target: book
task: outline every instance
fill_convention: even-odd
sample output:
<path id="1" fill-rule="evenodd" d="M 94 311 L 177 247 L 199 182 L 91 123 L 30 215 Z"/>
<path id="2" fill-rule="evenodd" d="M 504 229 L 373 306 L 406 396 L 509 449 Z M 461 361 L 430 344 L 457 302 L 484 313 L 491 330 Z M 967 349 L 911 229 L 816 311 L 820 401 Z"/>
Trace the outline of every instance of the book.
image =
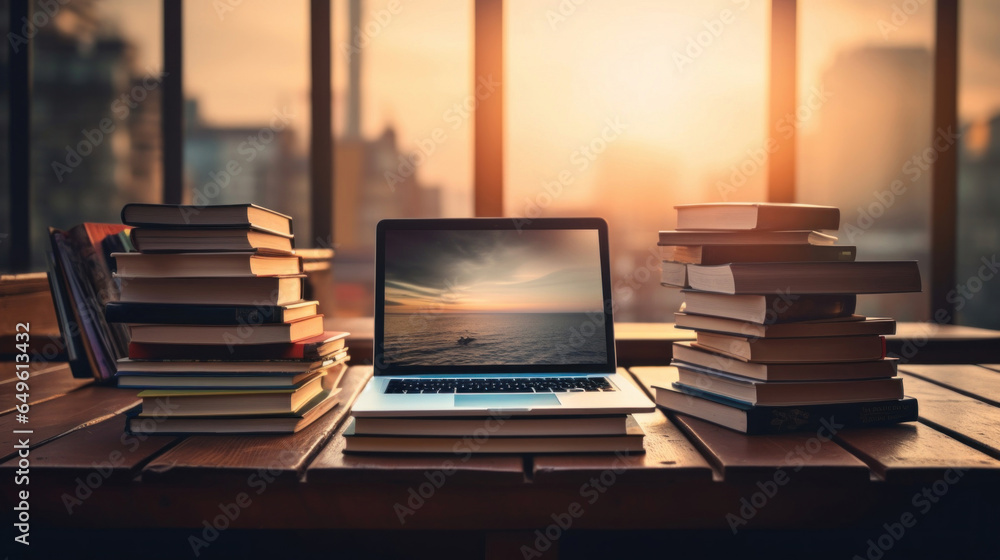
<path id="1" fill-rule="evenodd" d="M 821 294 L 803 295 L 786 293 L 765 295 L 739 295 L 721 294 L 684 290 L 684 302 L 682 312 L 693 314 L 727 318 L 759 324 L 773 324 L 809 320 L 828 320 L 853 315 L 856 308 L 856 294 Z"/>
<path id="2" fill-rule="evenodd" d="M 841 426 L 845 429 L 891 425 L 896 423 L 917 421 L 918 415 L 918 400 L 909 397 L 879 401 L 790 406 L 752 406 L 728 399 L 685 393 L 672 386 L 669 376 L 662 385 L 655 386 L 655 400 L 658 405 L 668 410 L 701 419 L 737 431 L 751 435 L 776 434 L 800 431 L 815 432 L 824 426 Z M 671 378 L 676 380 L 676 371 Z"/>
<path id="3" fill-rule="evenodd" d="M 257 390 L 243 389 L 210 390 L 206 389 L 193 390 L 183 389 L 149 389 L 139 392 L 138 396 L 145 402 L 154 402 L 159 399 L 161 403 L 168 403 L 170 406 L 161 406 L 161 414 L 167 416 L 221 416 L 277 414 L 288 414 L 297 410 L 323 391 L 322 376 L 313 377 L 291 388 L 278 390 L 268 389 Z"/>
<path id="4" fill-rule="evenodd" d="M 155 227 L 189 227 L 212 228 L 216 227 L 235 228 L 249 228 L 290 237 L 292 236 L 292 217 L 252 204 L 213 205 L 209 206 L 131 203 L 125 205 L 121 212 L 122 223 L 132 226 Z"/>
<path id="5" fill-rule="evenodd" d="M 272 360 L 315 360 L 324 358 L 344 348 L 346 337 L 349 333 L 328 331 L 313 338 L 289 344 L 272 344 L 237 346 L 225 345 L 152 344 L 131 342 L 128 347 L 128 357 L 134 360 L 243 360 L 249 361 Z"/>
<path id="6" fill-rule="evenodd" d="M 678 287 L 683 288 L 687 287 L 687 266 L 681 263 L 667 262 L 665 261 L 661 263 L 661 284 L 670 287 Z"/>
<path id="7" fill-rule="evenodd" d="M 675 326 L 681 328 L 758 338 L 789 338 L 868 335 L 890 335 L 896 333 L 896 322 L 889 318 L 868 318 L 858 315 L 852 315 L 830 319 L 767 324 L 761 324 L 720 317 L 704 316 L 678 312 L 675 316 Z"/>
<path id="8" fill-rule="evenodd" d="M 336 387 L 343 373 L 347 368 L 347 355 L 343 359 L 330 360 L 328 365 L 324 365 L 302 372 L 219 372 L 215 374 L 199 373 L 152 374 L 128 371 L 123 373 L 120 369 L 117 378 L 119 387 L 145 389 L 283 389 L 292 388 L 318 374 L 325 374 L 323 383 L 325 387 Z"/>
<path id="9" fill-rule="evenodd" d="M 121 278 L 156 277 L 164 278 L 173 277 L 241 277 L 295 275 L 303 273 L 299 256 L 283 256 L 259 254 L 250 252 L 196 253 L 112 253 L 116 261 L 116 275 Z"/>
<path id="10" fill-rule="evenodd" d="M 627 435 L 627 416 L 616 416 L 578 416 L 539 418 L 518 418 L 506 416 L 490 417 L 410 418 L 379 418 L 373 417 L 355 418 L 354 435 L 433 436 L 475 437 L 481 434 L 487 434 L 491 437 L 609 435 Z"/>
<path id="11" fill-rule="evenodd" d="M 767 363 L 747 362 L 703 349 L 686 342 L 673 342 L 673 365 L 687 365 L 764 381 L 794 381 L 863 379 L 896 377 L 898 359 L 890 358 L 862 362 L 792 363 Z"/>
<path id="12" fill-rule="evenodd" d="M 68 341 L 69 364 L 74 377 L 93 378 L 101 382 L 109 382 L 114 376 L 116 360 L 125 356 L 129 339 L 128 332 L 124 325 L 109 324 L 104 317 L 103 309 L 106 304 L 119 298 L 119 289 L 112 275 L 113 262 L 110 253 L 122 251 L 120 233 L 126 230 L 124 226 L 109 224 L 85 223 L 65 231 L 49 228 L 51 280 L 54 295 L 58 300 L 59 328 L 64 340 Z"/>
<path id="13" fill-rule="evenodd" d="M 659 235 L 659 246 L 676 246 L 680 245 L 695 246 L 723 244 L 738 245 L 806 244 L 819 246 L 834 245 L 839 239 L 835 236 L 816 231 L 690 231 L 660 230 Z"/>
<path id="14" fill-rule="evenodd" d="M 695 346 L 744 361 L 774 363 L 854 362 L 884 359 L 886 350 L 884 337 L 877 335 L 787 338 L 752 338 L 719 333 L 698 331 Z"/>
<path id="15" fill-rule="evenodd" d="M 777 291 L 798 294 L 859 294 L 921 292 L 921 282 L 917 261 L 859 261 L 855 262 L 744 263 L 737 263 L 722 265 L 688 265 L 688 283 L 693 289 L 718 293 L 737 294 L 765 294 Z"/>
<path id="16" fill-rule="evenodd" d="M 261 415 L 192 417 L 164 416 L 157 411 L 143 412 L 139 409 L 127 414 L 126 432 L 136 435 L 179 435 L 202 434 L 290 434 L 300 431 L 320 418 L 339 403 L 341 388 L 320 392 L 311 400 L 294 412 L 278 415 Z"/>
<path id="17" fill-rule="evenodd" d="M 209 325 L 199 324 L 177 325 L 155 324 L 130 324 L 131 338 L 136 343 L 210 345 L 228 345 L 232 346 L 291 343 L 317 336 L 323 332 L 323 315 L 315 315 L 288 323 L 279 323 L 252 325 Z"/>
<path id="18" fill-rule="evenodd" d="M 133 278 L 122 282 L 121 288 L 120 301 L 128 303 L 172 303 L 218 305 L 248 305 L 281 306 L 300 301 L 302 297 L 302 275 L 294 276 L 231 278 Z"/>
<path id="19" fill-rule="evenodd" d="M 346 356 L 343 360 L 331 361 L 330 365 L 326 365 L 298 373 L 280 373 L 254 372 L 250 374 L 242 373 L 233 373 L 213 375 L 207 374 L 140 374 L 135 372 L 119 373 L 117 377 L 120 388 L 156 389 L 291 389 L 303 382 L 319 375 L 325 376 L 323 383 L 325 387 L 336 386 L 346 367 Z"/>
<path id="20" fill-rule="evenodd" d="M 171 303 L 133 303 L 111 302 L 105 307 L 105 316 L 109 322 L 130 323 L 183 324 L 195 323 L 217 325 L 246 325 L 280 323 L 286 323 L 317 315 L 318 301 L 299 301 L 279 306 L 265 305 L 217 305 L 199 304 L 195 305 Z"/>
<path id="21" fill-rule="evenodd" d="M 468 452 L 484 454 L 503 453 L 575 453 L 598 452 L 643 453 L 643 432 L 632 417 L 628 415 L 628 426 L 626 435 L 543 436 L 517 437 L 493 436 L 475 441 L 475 448 L 471 447 L 469 436 L 408 436 L 386 435 L 362 435 L 356 433 L 356 418 L 345 431 L 345 452 L 439 453 L 461 453 Z"/>
<path id="22" fill-rule="evenodd" d="M 138 251 L 154 253 L 163 252 L 254 252 L 291 255 L 293 251 L 292 238 L 250 229 L 164 229 L 136 228 L 131 230 L 131 242 Z"/>
<path id="23" fill-rule="evenodd" d="M 138 360 L 125 357 L 117 362 L 118 376 L 140 375 L 163 376 L 214 376 L 295 375 L 319 368 L 329 366 L 347 357 L 347 349 L 345 348 L 329 357 L 316 360 L 269 360 L 247 361 L 217 360 Z"/>
<path id="24" fill-rule="evenodd" d="M 673 385 L 680 391 L 696 395 L 707 393 L 724 396 L 752 405 L 769 405 L 780 406 L 895 400 L 904 398 L 902 379 L 898 377 L 879 379 L 824 381 L 800 381 L 766 382 L 684 365 L 677 365 L 678 381 Z"/>
<path id="25" fill-rule="evenodd" d="M 762 245 L 728 244 L 730 245 L 712 245 L 690 246 L 683 245 L 659 246 L 662 260 L 678 263 L 712 265 L 732 263 L 771 262 L 854 261 L 856 256 L 856 246 L 825 246 L 802 244 L 784 244 Z"/>
<path id="26" fill-rule="evenodd" d="M 675 206 L 678 218 L 677 230 L 752 230 L 775 231 L 800 230 L 838 230 L 840 226 L 840 211 L 838 207 L 788 203 L 708 203 L 680 205 Z"/>

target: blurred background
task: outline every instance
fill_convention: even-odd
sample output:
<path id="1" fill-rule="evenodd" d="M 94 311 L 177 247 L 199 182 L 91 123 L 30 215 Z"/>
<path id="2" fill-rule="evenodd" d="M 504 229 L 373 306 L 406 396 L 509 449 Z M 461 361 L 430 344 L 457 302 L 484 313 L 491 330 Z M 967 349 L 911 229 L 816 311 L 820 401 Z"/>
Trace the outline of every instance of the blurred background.
<path id="1" fill-rule="evenodd" d="M 757 0 L 637 1 L 504 0 L 503 212 L 514 217 L 600 215 L 611 223 L 613 283 L 621 321 L 671 321 L 681 296 L 659 286 L 656 230 L 674 228 L 674 204 L 697 202 L 767 200 L 770 134 L 795 128 L 796 201 L 841 207 L 841 244 L 857 244 L 859 259 L 917 259 L 921 263 L 925 293 L 862 297 L 860 312 L 911 321 L 932 320 L 929 294 L 931 189 L 927 158 L 932 156 L 934 0 L 799 0 L 797 8 L 797 111 L 768 124 L 770 2 Z M 474 215 L 474 106 L 491 91 L 488 77 L 474 77 L 475 20 L 473 0 L 332 0 L 334 209 L 332 239 L 310 239 L 310 74 L 309 3 L 305 0 L 185 1 L 183 5 L 184 201 L 254 202 L 294 216 L 298 247 L 333 246 L 335 306 L 342 317 L 372 315 L 374 223 L 389 217 L 466 217 Z M 68 227 L 83 221 L 119 222 L 118 209 L 127 202 L 159 202 L 162 196 L 161 77 L 163 66 L 163 0 L 38 0 L 35 12 L 59 7 L 34 37 L 31 151 L 32 265 L 45 269 L 46 226 Z M 964 284 L 1000 247 L 1000 2 L 961 0 L 959 29 L 959 130 L 940 147 L 959 150 L 957 280 Z M 0 202 L 8 203 L 8 58 L 24 22 L 9 22 L 7 0 L 0 2 L 0 116 Z M 961 324 L 1000 328 L 1000 282 L 987 282 L 957 314 Z M 0 269 L 7 270 L 10 258 L 6 235 L 0 238 Z M 906 191 L 884 204 L 894 181 L 901 181 Z M 11 231 L 7 208 L 0 212 L 0 233 Z M 417 166 L 406 165 L 407 156 L 423 154 Z M 236 160 L 241 171 L 227 174 L 227 163 Z"/>

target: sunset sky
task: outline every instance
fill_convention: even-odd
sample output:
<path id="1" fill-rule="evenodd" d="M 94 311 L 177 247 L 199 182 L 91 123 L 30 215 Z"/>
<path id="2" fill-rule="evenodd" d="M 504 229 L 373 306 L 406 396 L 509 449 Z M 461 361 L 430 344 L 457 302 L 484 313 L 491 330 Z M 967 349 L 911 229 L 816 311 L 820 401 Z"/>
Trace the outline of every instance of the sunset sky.
<path id="1" fill-rule="evenodd" d="M 487 312 L 575 312 L 598 311 L 604 307 L 597 230 L 507 230 L 503 231 L 392 231 L 386 232 L 386 312 L 393 313 L 437 312 L 454 313 Z"/>
<path id="2" fill-rule="evenodd" d="M 669 184 L 679 202 L 705 199 L 704 187 L 766 137 L 768 2 L 760 0 L 716 0 L 704 2 L 638 0 L 584 3 L 569 14 L 553 18 L 563 1 L 507 0 L 506 8 L 506 212 L 521 215 L 547 182 L 568 169 L 574 182 L 554 202 L 556 209 L 588 208 L 626 182 L 640 193 Z M 405 151 L 441 126 L 448 138 L 417 172 L 421 182 L 445 188 L 445 216 L 471 215 L 472 147 L 471 122 L 446 122 L 444 112 L 469 97 L 472 82 L 473 2 L 464 0 L 401 0 L 398 12 L 385 21 L 388 0 L 368 0 L 362 9 L 362 27 L 373 30 L 362 50 L 362 134 L 373 139 L 389 126 L 395 128 Z M 308 3 L 301 1 L 244 0 L 231 11 L 218 12 L 218 2 L 185 1 L 185 91 L 199 101 L 203 118 L 216 125 L 256 125 L 265 121 L 276 107 L 291 107 L 302 151 L 308 138 Z M 933 2 L 924 3 L 901 25 L 884 35 L 879 22 L 891 19 L 893 0 L 803 1 L 799 3 L 799 87 L 802 97 L 817 84 L 838 53 L 862 46 L 915 46 L 933 49 Z M 962 4 L 960 115 L 966 121 L 986 118 L 1000 109 L 1000 5 L 984 0 L 968 0 Z M 159 2 L 151 0 L 102 0 L 100 11 L 120 20 L 119 28 L 138 45 L 139 66 L 161 66 Z M 334 108 L 337 131 L 342 131 L 346 82 L 347 0 L 334 0 Z M 608 118 L 618 118 L 626 127 L 601 159 L 586 167 L 571 159 L 576 151 L 602 133 Z M 728 8 L 733 16 L 688 64 L 678 65 L 674 54 L 681 53 Z M 746 200 L 764 195 L 764 174 L 758 174 L 740 194 Z"/>
<path id="3" fill-rule="evenodd" d="M 506 212 L 521 215 L 547 182 L 568 169 L 574 181 L 555 201 L 556 208 L 590 207 L 618 183 L 629 183 L 638 191 L 660 188 L 668 181 L 680 202 L 704 199 L 704 186 L 766 137 L 767 1 L 758 0 L 586 2 L 568 15 L 553 19 L 563 1 L 507 0 L 506 7 L 507 90 L 506 163 Z M 401 9 L 383 25 L 372 24 L 387 8 L 388 0 L 368 0 L 362 9 L 362 26 L 374 30 L 362 50 L 362 134 L 373 139 L 389 126 L 395 128 L 405 151 L 443 126 L 448 138 L 418 171 L 420 181 L 445 188 L 445 216 L 471 215 L 472 153 L 471 122 L 451 123 L 443 113 L 470 95 L 472 79 L 472 1 L 460 0 L 401 0 Z M 266 121 L 274 108 L 288 106 L 296 112 L 293 124 L 303 151 L 308 139 L 308 2 L 245 0 L 231 11 L 218 12 L 216 2 L 185 1 L 185 91 L 198 100 L 203 117 L 216 125 L 255 125 Z M 884 36 L 878 23 L 891 17 L 893 1 L 801 1 L 799 9 L 799 84 L 802 95 L 821 82 L 822 74 L 839 52 L 865 45 L 933 47 L 933 2 L 925 3 L 896 30 Z M 965 120 L 984 118 L 1000 110 L 1000 47 L 996 33 L 1000 9 L 985 0 L 963 1 L 960 113 Z M 138 45 L 139 66 L 161 66 L 159 2 L 151 0 L 102 0 L 101 12 L 120 19 L 120 29 Z M 334 109 L 337 131 L 343 131 L 343 106 L 346 84 L 347 0 L 334 0 Z M 584 169 L 570 161 L 575 151 L 601 133 L 607 118 L 618 118 L 627 128 L 610 146 L 605 157 Z M 680 68 L 673 58 L 726 9 L 733 13 L 732 22 L 688 64 Z M 764 195 L 763 173 L 740 194 L 749 199 Z"/>

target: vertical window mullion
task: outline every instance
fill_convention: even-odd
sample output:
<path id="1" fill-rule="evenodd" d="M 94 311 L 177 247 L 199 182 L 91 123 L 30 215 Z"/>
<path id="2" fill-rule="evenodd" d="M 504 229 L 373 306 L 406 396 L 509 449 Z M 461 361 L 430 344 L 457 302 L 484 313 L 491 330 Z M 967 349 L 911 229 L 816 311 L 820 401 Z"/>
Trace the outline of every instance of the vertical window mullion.
<path id="1" fill-rule="evenodd" d="M 474 128 L 474 204 L 476 217 L 502 216 L 503 212 L 503 118 L 504 114 L 503 31 L 503 0 L 475 0 L 473 93 L 477 100 Z M 501 84 L 487 95 L 479 95 L 491 85 L 479 86 L 485 80 Z"/>
<path id="2" fill-rule="evenodd" d="M 772 202 L 794 202 L 796 178 L 796 147 L 797 135 L 794 128 L 777 131 L 778 122 L 786 115 L 796 113 L 797 61 L 796 21 L 797 13 L 797 0 L 771 0 L 770 54 L 768 132 L 769 138 L 776 142 L 777 147 L 770 157 L 768 172 L 768 200 Z"/>
<path id="3" fill-rule="evenodd" d="M 180 204 L 183 200 L 184 177 L 183 160 L 184 138 L 183 126 L 184 120 L 183 85 L 183 0 L 163 0 L 163 53 L 164 75 L 162 80 L 163 94 L 161 108 L 161 122 L 163 165 L 163 186 L 162 199 L 165 204 Z"/>
<path id="4" fill-rule="evenodd" d="M 312 242 L 301 246 L 333 246 L 333 217 L 334 213 L 333 174 L 332 69 L 332 41 L 331 0 L 310 0 L 310 89 L 311 109 L 310 166 Z"/>
<path id="5" fill-rule="evenodd" d="M 16 48 L 12 42 L 9 48 L 9 184 L 10 240 L 10 264 L 13 271 L 22 272 L 30 268 L 31 256 L 30 191 L 31 185 L 30 130 L 31 126 L 32 58 L 33 39 L 29 37 Z M 22 21 L 31 21 L 31 0 L 9 0 L 9 19 L 11 30 Z"/>
<path id="6" fill-rule="evenodd" d="M 932 167 L 931 182 L 931 304 L 932 320 L 939 323 L 954 323 L 955 304 L 948 301 L 948 294 L 956 285 L 957 218 L 957 169 L 958 149 L 938 150 L 937 158 Z M 933 114 L 931 138 L 935 138 L 943 132 L 950 133 L 958 131 L 957 106 L 959 0 L 937 0 L 936 5 L 934 66 Z"/>

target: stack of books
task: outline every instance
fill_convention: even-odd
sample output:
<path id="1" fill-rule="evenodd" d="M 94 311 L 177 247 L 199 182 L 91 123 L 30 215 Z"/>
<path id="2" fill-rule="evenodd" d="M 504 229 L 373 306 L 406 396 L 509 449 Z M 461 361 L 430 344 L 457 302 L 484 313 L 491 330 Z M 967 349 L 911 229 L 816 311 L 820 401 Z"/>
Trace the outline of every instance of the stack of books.
<path id="1" fill-rule="evenodd" d="M 643 453 L 643 431 L 631 415 L 534 417 L 519 417 L 498 413 L 492 416 L 478 417 L 354 417 L 345 432 L 345 451 L 353 452 L 430 453 L 454 453 L 460 455 L 506 453 L 587 453 L 594 452 Z"/>
<path id="2" fill-rule="evenodd" d="M 922 289 L 917 264 L 912 261 L 856 261 L 856 247 L 835 245 L 836 238 L 814 230 L 838 230 L 841 217 L 838 208 L 797 204 L 737 203 L 678 206 L 678 231 L 660 231 L 659 243 L 663 260 L 662 285 L 683 288 L 684 304 L 675 317 L 677 327 L 695 330 L 696 342 L 674 342 L 671 377 L 655 389 L 658 405 L 747 433 L 772 433 L 796 430 L 815 430 L 824 425 L 863 426 L 912 421 L 917 419 L 917 400 L 904 397 L 902 379 L 896 376 L 896 360 L 886 357 L 884 335 L 895 333 L 895 320 L 855 315 L 857 294 L 912 292 Z"/>
<path id="3" fill-rule="evenodd" d="M 127 428 L 132 433 L 292 433 L 309 425 L 338 402 L 339 380 L 347 365 L 346 333 L 324 331 L 323 315 L 317 313 L 318 302 L 303 300 L 302 262 L 293 250 L 292 218 L 254 205 L 192 206 L 129 204 L 122 211 L 122 222 L 132 227 L 129 238 L 136 251 L 113 253 L 120 292 L 118 301 L 107 304 L 105 311 L 107 322 L 126 325 L 129 331 L 128 356 L 117 361 L 117 379 L 120 387 L 141 388 L 142 407 L 130 413 Z"/>

